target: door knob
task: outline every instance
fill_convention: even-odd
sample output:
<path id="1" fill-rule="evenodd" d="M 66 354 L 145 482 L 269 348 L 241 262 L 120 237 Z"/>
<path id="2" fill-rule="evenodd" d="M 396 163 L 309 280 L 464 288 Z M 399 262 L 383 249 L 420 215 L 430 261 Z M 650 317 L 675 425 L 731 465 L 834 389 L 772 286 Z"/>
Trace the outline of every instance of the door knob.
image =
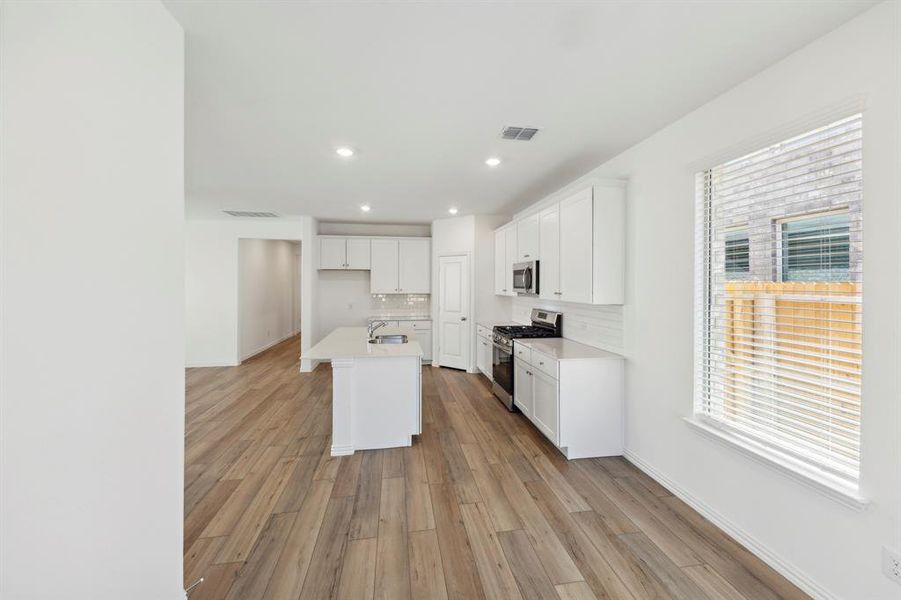
<path id="1" fill-rule="evenodd" d="M 466 321 L 468 319 L 464 316 L 463 316 L 459 319 L 462 321 Z"/>

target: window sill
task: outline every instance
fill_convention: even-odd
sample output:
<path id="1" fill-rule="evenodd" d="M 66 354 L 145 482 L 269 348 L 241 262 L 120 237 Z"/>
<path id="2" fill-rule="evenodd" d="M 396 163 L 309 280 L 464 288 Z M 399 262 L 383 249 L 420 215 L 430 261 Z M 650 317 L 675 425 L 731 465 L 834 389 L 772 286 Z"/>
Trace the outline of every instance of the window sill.
<path id="1" fill-rule="evenodd" d="M 685 423 L 703 435 L 737 450 L 761 464 L 774 469 L 815 491 L 853 510 L 862 511 L 869 505 L 869 500 L 860 494 L 858 489 L 819 470 L 754 440 L 737 435 L 708 423 L 703 418 L 693 417 L 684 417 Z"/>

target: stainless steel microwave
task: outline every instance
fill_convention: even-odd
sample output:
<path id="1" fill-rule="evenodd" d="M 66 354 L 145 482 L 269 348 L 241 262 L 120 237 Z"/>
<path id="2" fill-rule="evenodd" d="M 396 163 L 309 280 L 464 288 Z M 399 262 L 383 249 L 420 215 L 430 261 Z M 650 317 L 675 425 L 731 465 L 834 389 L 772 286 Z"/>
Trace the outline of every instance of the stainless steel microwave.
<path id="1" fill-rule="evenodd" d="M 534 296 L 539 294 L 539 266 L 538 261 L 529 261 L 531 262 L 518 263 L 513 265 L 513 291 L 519 295 Z"/>

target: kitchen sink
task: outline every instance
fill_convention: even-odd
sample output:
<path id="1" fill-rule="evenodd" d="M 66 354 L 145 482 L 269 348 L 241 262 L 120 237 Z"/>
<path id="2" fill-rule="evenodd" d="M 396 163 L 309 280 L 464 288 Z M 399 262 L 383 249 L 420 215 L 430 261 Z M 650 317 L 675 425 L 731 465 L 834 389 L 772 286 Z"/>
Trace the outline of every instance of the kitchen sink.
<path id="1" fill-rule="evenodd" d="M 408 336 L 401 334 L 395 334 L 393 335 L 379 335 L 369 339 L 368 342 L 372 344 L 402 344 L 408 342 Z"/>

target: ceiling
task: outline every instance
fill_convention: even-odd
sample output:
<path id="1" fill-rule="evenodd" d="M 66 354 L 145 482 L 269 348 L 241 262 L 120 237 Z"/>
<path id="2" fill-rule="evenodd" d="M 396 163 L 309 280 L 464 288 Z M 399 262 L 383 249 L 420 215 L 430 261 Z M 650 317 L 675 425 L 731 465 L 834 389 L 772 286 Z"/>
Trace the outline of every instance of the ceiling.
<path id="1" fill-rule="evenodd" d="M 446 216 L 449 206 L 459 207 L 461 213 L 509 213 L 556 189 L 866 9 L 872 2 L 847 1 L 615 2 L 422 2 L 412 3 L 165 0 L 186 31 L 186 198 L 188 215 L 205 216 L 227 209 L 274 211 L 282 215 L 311 215 L 324 220 L 419 223 Z M 507 125 L 541 128 L 531 142 L 501 140 L 500 132 Z M 340 145 L 355 148 L 356 156 L 343 160 L 334 151 Z M 496 169 L 483 164 L 492 155 L 504 160 Z M 360 212 L 361 203 L 373 206 L 369 214 Z"/>

